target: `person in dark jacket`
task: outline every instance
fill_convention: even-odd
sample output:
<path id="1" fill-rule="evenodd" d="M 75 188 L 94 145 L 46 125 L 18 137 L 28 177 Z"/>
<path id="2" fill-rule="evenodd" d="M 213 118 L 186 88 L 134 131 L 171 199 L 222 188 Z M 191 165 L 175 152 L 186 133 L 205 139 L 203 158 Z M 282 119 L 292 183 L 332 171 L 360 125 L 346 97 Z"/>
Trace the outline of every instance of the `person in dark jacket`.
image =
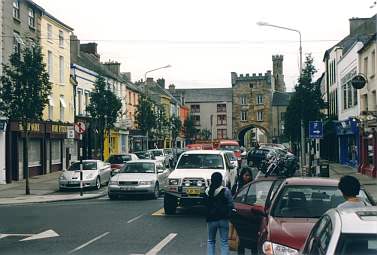
<path id="1" fill-rule="evenodd" d="M 206 202 L 207 214 L 206 218 L 208 229 L 208 240 L 207 249 L 208 255 L 215 255 L 215 250 L 216 236 L 217 230 L 219 230 L 221 243 L 221 255 L 228 255 L 229 253 L 228 237 L 229 231 L 229 220 L 233 206 L 233 201 L 232 196 L 230 190 L 222 185 L 223 176 L 218 172 L 214 172 L 211 177 L 211 183 L 209 187 L 206 191 Z"/>
<path id="2" fill-rule="evenodd" d="M 231 191 L 233 195 L 238 193 L 241 188 L 246 184 L 252 181 L 253 179 L 252 169 L 249 167 L 243 167 L 241 170 L 236 182 L 233 186 Z"/>

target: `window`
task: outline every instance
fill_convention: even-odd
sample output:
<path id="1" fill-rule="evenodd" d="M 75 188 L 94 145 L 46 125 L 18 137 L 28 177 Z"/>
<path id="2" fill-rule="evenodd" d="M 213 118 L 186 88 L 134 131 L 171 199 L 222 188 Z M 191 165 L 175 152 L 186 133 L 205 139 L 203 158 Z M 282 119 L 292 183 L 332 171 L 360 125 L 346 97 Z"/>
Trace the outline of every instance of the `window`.
<path id="1" fill-rule="evenodd" d="M 49 95 L 48 98 L 49 103 L 48 104 L 48 118 L 49 120 L 53 120 L 53 105 L 54 107 L 53 99 L 52 95 Z"/>
<path id="2" fill-rule="evenodd" d="M 352 87 L 351 82 L 348 82 L 347 85 L 347 108 L 351 108 L 352 106 Z"/>
<path id="3" fill-rule="evenodd" d="M 225 125 L 227 124 L 226 115 L 217 115 L 217 125 Z"/>
<path id="4" fill-rule="evenodd" d="M 191 105 L 191 113 L 200 113 L 200 105 Z"/>
<path id="5" fill-rule="evenodd" d="M 217 104 L 217 112 L 226 112 L 226 104 Z"/>
<path id="6" fill-rule="evenodd" d="M 264 206 L 267 199 L 268 195 L 269 192 L 273 182 L 271 181 L 261 181 L 259 182 L 253 183 L 251 184 L 246 196 L 246 202 L 247 204 L 258 205 Z"/>
<path id="7" fill-rule="evenodd" d="M 240 117 L 241 121 L 246 121 L 247 119 L 247 112 L 245 111 L 241 111 L 241 116 Z"/>
<path id="8" fill-rule="evenodd" d="M 29 167 L 36 166 L 40 166 L 41 164 L 41 140 L 37 139 L 30 139 L 28 145 L 28 165 Z"/>
<path id="9" fill-rule="evenodd" d="M 21 18 L 20 17 L 20 9 L 19 9 L 20 7 L 19 0 L 14 0 L 13 3 L 13 17 L 17 19 Z"/>
<path id="10" fill-rule="evenodd" d="M 371 56 L 371 77 L 375 75 L 376 71 L 376 55 L 375 50 L 373 50 Z"/>
<path id="11" fill-rule="evenodd" d="M 64 99 L 64 95 L 61 95 L 60 98 L 60 121 L 64 122 L 64 114 L 66 106 L 65 100 Z"/>
<path id="12" fill-rule="evenodd" d="M 28 23 L 30 27 L 34 28 L 35 26 L 35 13 L 34 9 L 30 8 L 29 7 L 28 18 Z"/>
<path id="13" fill-rule="evenodd" d="M 60 164 L 61 162 L 62 154 L 61 145 L 61 141 L 59 140 L 51 140 L 51 158 L 52 164 Z"/>
<path id="14" fill-rule="evenodd" d="M 281 121 L 285 121 L 285 116 L 286 112 L 282 112 L 281 111 L 280 116 Z"/>
<path id="15" fill-rule="evenodd" d="M 352 87 L 353 95 L 353 104 L 354 106 L 358 104 L 358 94 L 357 89 L 356 89 Z"/>
<path id="16" fill-rule="evenodd" d="M 60 30 L 59 31 L 59 46 L 63 48 L 64 46 L 64 32 Z"/>
<path id="17" fill-rule="evenodd" d="M 78 114 L 81 115 L 82 113 L 82 95 L 83 93 L 81 89 L 80 88 L 77 92 L 78 100 L 77 98 L 78 110 Z"/>
<path id="18" fill-rule="evenodd" d="M 263 104 L 263 95 L 258 95 L 257 98 L 257 105 Z"/>
<path id="19" fill-rule="evenodd" d="M 196 115 L 197 116 L 192 116 L 194 122 L 194 126 L 200 126 L 200 116 Z"/>
<path id="20" fill-rule="evenodd" d="M 85 107 L 85 113 L 87 113 L 87 110 L 86 110 L 89 104 L 89 91 L 85 91 L 84 105 Z"/>
<path id="21" fill-rule="evenodd" d="M 51 51 L 48 51 L 48 74 L 51 82 L 53 75 L 53 55 Z"/>
<path id="22" fill-rule="evenodd" d="M 257 114 L 257 121 L 263 121 L 263 112 L 262 111 L 258 111 Z"/>
<path id="23" fill-rule="evenodd" d="M 51 24 L 47 24 L 47 37 L 49 41 L 52 41 L 52 25 Z"/>
<path id="24" fill-rule="evenodd" d="M 368 76 L 368 57 L 365 57 L 364 60 L 364 72 L 365 76 L 369 77 Z"/>
<path id="25" fill-rule="evenodd" d="M 13 37 L 14 51 L 15 53 L 20 54 L 21 49 L 21 45 L 24 44 L 21 37 L 20 38 L 20 34 L 18 32 L 14 31 L 14 39 Z"/>
<path id="26" fill-rule="evenodd" d="M 347 87 L 345 83 L 342 87 L 344 88 L 342 88 L 343 92 L 343 99 L 342 97 L 343 101 L 343 108 L 344 110 L 347 109 Z"/>
<path id="27" fill-rule="evenodd" d="M 128 99 L 129 101 L 128 102 L 130 106 L 131 104 L 131 92 L 129 92 L 128 95 Z"/>
<path id="28" fill-rule="evenodd" d="M 247 103 L 247 97 L 244 95 L 243 95 L 240 97 L 241 105 L 246 105 Z"/>
<path id="29" fill-rule="evenodd" d="M 59 68 L 60 72 L 59 75 L 59 80 L 60 84 L 64 84 L 65 81 L 64 76 L 64 58 L 63 56 L 59 56 Z"/>
<path id="30" fill-rule="evenodd" d="M 217 139 L 223 139 L 227 138 L 227 129 L 217 129 Z"/>

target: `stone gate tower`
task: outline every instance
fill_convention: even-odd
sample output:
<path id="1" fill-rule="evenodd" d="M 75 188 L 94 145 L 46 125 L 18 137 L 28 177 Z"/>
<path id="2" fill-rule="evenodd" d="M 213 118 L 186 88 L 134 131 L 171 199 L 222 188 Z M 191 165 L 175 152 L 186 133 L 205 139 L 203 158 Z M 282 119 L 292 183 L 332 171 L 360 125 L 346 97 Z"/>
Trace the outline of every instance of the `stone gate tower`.
<path id="1" fill-rule="evenodd" d="M 274 55 L 272 56 L 273 66 L 273 89 L 274 91 L 285 92 L 286 90 L 284 79 L 283 68 L 283 55 Z"/>

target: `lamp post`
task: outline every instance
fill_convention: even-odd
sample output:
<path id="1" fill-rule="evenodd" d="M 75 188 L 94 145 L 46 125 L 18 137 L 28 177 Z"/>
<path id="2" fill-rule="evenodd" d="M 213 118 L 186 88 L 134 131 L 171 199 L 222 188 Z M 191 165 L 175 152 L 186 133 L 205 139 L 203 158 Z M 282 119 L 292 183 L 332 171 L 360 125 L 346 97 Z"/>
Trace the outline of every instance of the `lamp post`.
<path id="1" fill-rule="evenodd" d="M 164 66 L 149 70 L 145 72 L 144 77 L 144 89 L 146 96 L 148 96 L 147 81 L 147 74 L 158 70 L 163 69 L 169 68 L 171 67 L 170 63 L 169 65 Z M 147 145 L 147 151 L 149 148 L 149 131 L 148 129 L 146 133 Z"/>
<path id="2" fill-rule="evenodd" d="M 299 34 L 299 55 L 300 59 L 299 68 L 300 78 L 302 74 L 302 40 L 301 33 L 299 30 L 295 29 L 272 24 L 265 22 L 257 22 L 257 25 L 262 26 L 267 26 L 285 30 L 291 31 L 295 32 Z M 302 115 L 301 116 L 301 136 L 300 134 L 301 140 L 301 157 L 300 161 L 301 167 L 301 171 L 303 174 L 303 168 L 306 162 L 305 157 L 305 148 L 304 125 Z"/>

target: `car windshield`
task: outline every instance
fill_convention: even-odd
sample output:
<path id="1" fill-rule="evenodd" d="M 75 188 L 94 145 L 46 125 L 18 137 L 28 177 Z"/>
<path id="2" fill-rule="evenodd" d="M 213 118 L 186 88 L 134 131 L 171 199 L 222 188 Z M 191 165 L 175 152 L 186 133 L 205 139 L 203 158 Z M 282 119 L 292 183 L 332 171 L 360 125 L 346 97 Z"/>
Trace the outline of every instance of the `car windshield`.
<path id="1" fill-rule="evenodd" d="M 165 154 L 173 154 L 173 153 L 172 149 L 164 149 Z"/>
<path id="2" fill-rule="evenodd" d="M 136 162 L 134 163 L 128 163 L 122 168 L 120 172 L 123 173 L 154 173 L 155 171 L 154 163 L 140 162 Z"/>
<path id="3" fill-rule="evenodd" d="M 341 203 L 345 201 L 341 193 L 336 186 L 307 186 L 309 185 L 296 186 L 290 185 L 292 186 L 287 186 L 281 191 L 276 200 L 272 209 L 271 215 L 275 217 L 298 218 L 318 218 L 324 214 L 328 210 L 336 207 Z M 365 192 L 361 189 L 359 197 L 368 202 Z"/>
<path id="4" fill-rule="evenodd" d="M 377 254 L 377 234 L 341 234 L 341 235 L 338 242 L 335 254 L 338 255 L 344 255 L 355 254 L 368 255 Z"/>
<path id="5" fill-rule="evenodd" d="M 240 149 L 240 146 L 236 145 L 220 145 L 219 148 L 221 150 L 237 151 L 241 150 Z"/>
<path id="6" fill-rule="evenodd" d="M 111 164 L 122 164 L 126 162 L 131 160 L 131 155 L 113 155 L 106 161 L 109 162 Z"/>
<path id="7" fill-rule="evenodd" d="M 96 170 L 97 168 L 97 162 L 93 161 L 89 162 L 85 162 L 84 160 L 83 165 L 83 170 Z M 76 162 L 72 164 L 68 169 L 68 171 L 79 171 L 80 169 L 80 162 Z"/>
<path id="8" fill-rule="evenodd" d="M 152 150 L 150 151 L 155 157 L 158 156 L 163 156 L 163 154 L 162 150 Z"/>
<path id="9" fill-rule="evenodd" d="M 180 159 L 177 166 L 177 169 L 224 169 L 224 166 L 222 156 L 217 154 L 184 154 Z"/>
<path id="10" fill-rule="evenodd" d="M 145 151 L 139 151 L 141 152 L 137 152 L 133 153 L 137 155 L 136 156 L 140 159 L 145 159 L 149 158 L 149 153 Z"/>

